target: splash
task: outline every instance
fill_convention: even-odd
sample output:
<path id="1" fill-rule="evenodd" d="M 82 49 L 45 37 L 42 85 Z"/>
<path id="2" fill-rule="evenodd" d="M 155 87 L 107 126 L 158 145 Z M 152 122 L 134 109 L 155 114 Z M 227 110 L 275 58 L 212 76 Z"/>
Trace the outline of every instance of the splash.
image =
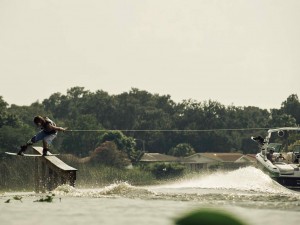
<path id="1" fill-rule="evenodd" d="M 139 197 L 151 195 L 156 193 L 152 192 L 154 191 L 150 191 L 146 189 L 137 187 L 131 185 L 126 182 L 123 182 L 119 183 L 113 184 L 104 188 L 101 192 L 102 195 L 116 195 L 130 197 Z"/>
<path id="2" fill-rule="evenodd" d="M 160 198 L 159 195 L 167 196 L 171 196 L 175 193 L 182 197 L 186 198 L 187 194 L 193 195 L 222 194 L 245 194 L 249 193 L 254 194 L 265 194 L 288 195 L 290 196 L 294 194 L 291 190 L 287 189 L 271 179 L 271 178 L 260 170 L 253 167 L 246 167 L 231 171 L 220 171 L 208 174 L 194 174 L 192 177 L 183 179 L 175 182 L 163 185 L 146 187 L 139 187 L 133 186 L 126 182 L 119 182 L 112 184 L 100 189 L 76 189 L 67 185 L 60 186 L 52 192 L 58 195 L 63 195 L 81 197 L 89 196 L 90 197 L 119 197 L 117 196 L 133 198 Z"/>
<path id="3" fill-rule="evenodd" d="M 202 189 L 221 189 L 257 192 L 270 193 L 290 193 L 291 191 L 285 188 L 274 181 L 267 175 L 260 170 L 254 167 L 246 167 L 231 171 L 220 171 L 208 174 L 199 174 L 195 175 L 191 178 L 181 180 L 174 183 L 158 187 L 156 188 L 189 189 L 187 188 Z"/>
<path id="4" fill-rule="evenodd" d="M 97 189 L 77 189 L 68 185 L 62 185 L 55 189 L 52 193 L 59 197 L 77 197 L 100 198 L 127 198 L 149 200 L 188 201 L 206 205 L 236 205 L 246 207 L 299 210 L 300 198 L 300 194 L 291 191 L 279 185 L 261 171 L 253 167 L 248 167 L 232 171 L 220 171 L 208 174 L 198 174 L 190 178 L 168 184 L 156 186 L 142 187 L 133 186 L 126 182 L 119 182 Z"/>
<path id="5" fill-rule="evenodd" d="M 73 187 L 69 185 L 65 185 L 67 184 L 59 186 L 53 191 L 53 193 L 62 194 L 72 193 L 76 192 L 76 189 Z"/>
<path id="6" fill-rule="evenodd" d="M 60 186 L 53 191 L 54 194 L 62 196 L 83 197 L 92 197 L 96 198 L 101 197 L 117 197 L 138 198 L 144 198 L 150 195 L 155 195 L 155 193 L 146 189 L 137 187 L 131 185 L 126 182 L 119 182 L 115 183 L 100 189 L 76 189 L 70 186 L 66 185 Z"/>

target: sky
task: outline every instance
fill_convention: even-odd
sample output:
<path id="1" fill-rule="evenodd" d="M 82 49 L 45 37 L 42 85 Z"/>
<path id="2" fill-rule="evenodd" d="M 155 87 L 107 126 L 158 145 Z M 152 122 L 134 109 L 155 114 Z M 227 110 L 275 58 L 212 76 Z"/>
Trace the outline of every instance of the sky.
<path id="1" fill-rule="evenodd" d="M 155 94 L 168 95 L 177 103 L 190 98 L 197 101 L 215 100 L 225 105 L 246 106 L 255 106 L 266 109 L 277 108 L 292 94 L 297 94 L 300 98 L 300 31 L 299 27 L 300 15 L 300 0 L 141 0 L 24 0 L 0 0 L 0 96 L 9 104 L 26 105 L 43 100 L 58 92 L 65 94 L 69 88 L 80 86 L 92 92 L 103 90 L 112 95 L 130 91 L 133 87 Z"/>

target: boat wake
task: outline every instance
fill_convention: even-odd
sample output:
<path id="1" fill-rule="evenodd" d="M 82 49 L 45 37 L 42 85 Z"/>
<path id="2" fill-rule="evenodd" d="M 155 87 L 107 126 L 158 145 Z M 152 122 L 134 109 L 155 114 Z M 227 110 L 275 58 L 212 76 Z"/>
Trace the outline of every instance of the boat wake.
<path id="1" fill-rule="evenodd" d="M 193 189 L 194 191 L 198 189 L 211 189 L 232 190 L 246 192 L 269 193 L 285 194 L 283 193 L 289 194 L 292 192 L 274 181 L 267 175 L 260 170 L 254 167 L 246 167 L 231 171 L 220 171 L 208 174 L 196 174 L 189 178 L 182 179 L 181 181 L 177 181 L 171 184 L 155 187 L 158 189 Z"/>
<path id="2" fill-rule="evenodd" d="M 116 198 L 120 197 L 129 198 L 137 198 L 147 200 L 161 200 L 184 201 L 189 201 L 204 204 L 233 204 L 243 206 L 261 207 L 290 209 L 299 208 L 300 202 L 300 194 L 285 188 L 272 180 L 271 178 L 259 170 L 253 167 L 247 167 L 232 171 L 221 171 L 208 174 L 199 174 L 172 183 L 155 186 L 139 187 L 133 186 L 126 182 L 115 183 L 100 189 L 78 189 L 68 186 L 61 186 L 53 191 L 54 194 L 60 196 L 84 197 L 101 198 Z"/>
<path id="3" fill-rule="evenodd" d="M 63 197 L 77 197 L 100 198 L 127 198 L 147 200 L 157 200 L 186 201 L 195 202 L 195 204 L 218 205 L 236 205 L 246 207 L 283 209 L 300 210 L 300 193 L 289 190 L 274 181 L 260 170 L 253 167 L 247 167 L 232 171 L 220 171 L 208 174 L 194 174 L 186 178 L 167 184 L 152 186 L 133 186 L 126 182 L 120 182 L 109 185 L 103 188 L 79 189 L 66 185 L 60 186 L 51 192 L 56 196 Z M 36 197 L 41 194 L 35 194 Z M 10 196 L 12 193 L 8 193 Z"/>
<path id="4" fill-rule="evenodd" d="M 136 187 L 131 185 L 126 182 L 120 182 L 118 183 L 112 184 L 103 188 L 99 189 L 75 189 L 75 188 L 68 185 L 64 185 L 60 186 L 53 191 L 54 194 L 61 196 L 87 197 L 92 197 L 96 198 L 103 197 L 111 197 L 109 198 L 117 197 L 138 198 L 144 198 L 148 196 L 155 195 L 155 192 L 149 190 L 144 188 Z"/>

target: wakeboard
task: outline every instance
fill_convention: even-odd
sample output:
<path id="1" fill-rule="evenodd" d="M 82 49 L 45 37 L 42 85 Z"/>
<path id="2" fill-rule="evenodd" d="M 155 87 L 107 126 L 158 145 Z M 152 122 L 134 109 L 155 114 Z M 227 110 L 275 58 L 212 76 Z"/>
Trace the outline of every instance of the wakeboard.
<path id="1" fill-rule="evenodd" d="M 43 155 L 39 154 L 28 154 L 24 153 L 23 155 L 19 155 L 16 153 L 9 152 L 5 152 L 6 154 L 16 156 L 18 156 L 25 157 L 23 156 L 28 157 L 43 157 Z M 57 156 L 60 154 L 47 154 L 49 155 L 45 155 L 48 156 Z"/>

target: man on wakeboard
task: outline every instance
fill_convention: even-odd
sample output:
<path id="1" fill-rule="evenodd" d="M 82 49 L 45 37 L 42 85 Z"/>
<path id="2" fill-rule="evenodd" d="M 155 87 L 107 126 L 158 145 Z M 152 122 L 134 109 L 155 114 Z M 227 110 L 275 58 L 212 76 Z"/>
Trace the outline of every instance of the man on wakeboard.
<path id="1" fill-rule="evenodd" d="M 66 129 L 67 128 L 57 127 L 55 123 L 50 119 L 48 117 L 36 116 L 33 121 L 37 126 L 41 128 L 41 131 L 40 131 L 34 136 L 24 145 L 22 145 L 20 150 L 17 155 L 24 155 L 24 153 L 29 145 L 31 145 L 37 142 L 42 140 L 43 142 L 43 156 L 47 156 L 47 152 L 49 151 L 49 147 L 54 139 L 56 138 L 58 130 L 59 131 L 65 131 Z"/>

